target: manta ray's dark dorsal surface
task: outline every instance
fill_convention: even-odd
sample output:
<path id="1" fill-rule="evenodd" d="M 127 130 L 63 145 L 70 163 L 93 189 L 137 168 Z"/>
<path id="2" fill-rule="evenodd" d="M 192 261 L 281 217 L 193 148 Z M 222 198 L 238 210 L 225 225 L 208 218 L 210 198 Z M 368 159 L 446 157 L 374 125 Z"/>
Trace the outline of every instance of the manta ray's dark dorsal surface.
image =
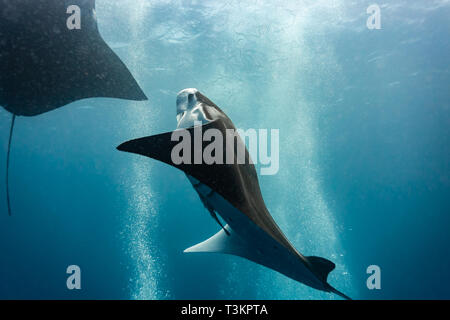
<path id="1" fill-rule="evenodd" d="M 0 0 L 0 105 L 13 114 L 25 116 L 35 116 L 60 107 L 80 99 L 95 97 L 108 97 L 135 100 L 147 100 L 145 95 L 125 65 L 104 41 L 98 30 L 95 12 L 95 0 Z M 67 9 L 71 4 L 80 7 L 80 29 L 68 29 L 67 22 L 69 16 Z"/>
<path id="2" fill-rule="evenodd" d="M 95 0 L 0 0 L 0 105 L 13 115 L 10 132 L 12 135 L 15 116 L 35 116 L 53 110 L 80 99 L 96 97 L 105 97 L 135 100 L 146 100 L 147 98 L 125 65 L 104 41 L 98 30 L 95 12 Z M 68 28 L 68 20 L 75 11 L 67 9 L 71 6 L 78 6 L 80 17 L 80 28 Z M 9 154 L 11 139 L 11 134 L 8 146 L 7 167 L 9 163 Z"/>

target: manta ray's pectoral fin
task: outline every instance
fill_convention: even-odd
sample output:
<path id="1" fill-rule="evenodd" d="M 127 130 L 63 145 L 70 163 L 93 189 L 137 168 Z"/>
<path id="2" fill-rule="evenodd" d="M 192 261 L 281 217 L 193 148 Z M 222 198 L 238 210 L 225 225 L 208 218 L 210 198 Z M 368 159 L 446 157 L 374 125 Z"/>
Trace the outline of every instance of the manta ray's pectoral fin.
<path id="1" fill-rule="evenodd" d="M 210 238 L 198 244 L 184 250 L 185 253 L 219 253 L 230 254 L 240 256 L 246 256 L 247 249 L 245 245 L 240 241 L 240 237 L 233 232 L 229 225 L 225 225 L 223 229 L 218 232 Z M 227 232 L 233 236 L 227 236 Z"/>
<path id="2" fill-rule="evenodd" d="M 95 0 L 41 0 L 37 1 L 23 0 L 18 1 L 0 0 L 0 105 L 13 114 L 24 116 L 35 116 L 61 107 L 75 101 L 88 98 L 103 97 L 143 101 L 148 99 L 135 79 L 117 54 L 109 47 L 100 34 L 95 11 Z M 76 15 L 66 16 L 75 5 L 81 18 L 81 27 L 70 28 L 69 21 Z"/>

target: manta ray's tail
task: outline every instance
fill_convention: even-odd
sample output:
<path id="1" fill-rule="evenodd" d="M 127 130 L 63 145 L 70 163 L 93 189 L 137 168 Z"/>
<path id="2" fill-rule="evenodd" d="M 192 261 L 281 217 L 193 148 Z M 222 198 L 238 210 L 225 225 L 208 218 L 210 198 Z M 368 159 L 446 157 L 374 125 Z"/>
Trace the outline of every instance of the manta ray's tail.
<path id="1" fill-rule="evenodd" d="M 14 114 L 13 113 L 11 124 L 9 136 L 8 146 L 7 153 L 6 172 L 6 191 L 7 203 L 8 213 L 10 217 L 11 215 L 10 197 L 9 192 L 9 171 L 10 153 L 11 145 L 16 115 Z"/>
<path id="2" fill-rule="evenodd" d="M 330 292 L 331 292 L 347 300 L 352 300 L 352 299 L 343 293 L 334 288 L 330 286 Z"/>

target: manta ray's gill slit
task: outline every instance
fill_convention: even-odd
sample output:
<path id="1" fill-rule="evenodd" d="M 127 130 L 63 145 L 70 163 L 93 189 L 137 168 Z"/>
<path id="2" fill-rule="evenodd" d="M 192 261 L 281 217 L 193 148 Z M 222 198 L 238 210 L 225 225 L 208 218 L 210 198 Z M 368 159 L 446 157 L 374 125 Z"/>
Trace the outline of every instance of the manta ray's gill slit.
<path id="1" fill-rule="evenodd" d="M 122 183 L 126 185 L 128 204 L 124 214 L 124 228 L 122 233 L 125 240 L 125 253 L 131 261 L 126 264 L 131 265 L 129 279 L 129 298 L 136 299 L 158 299 L 163 298 L 158 287 L 160 272 L 155 241 L 155 234 L 158 227 L 157 200 L 153 193 L 151 176 L 152 164 L 139 158 L 130 157 L 124 164 L 128 173 Z M 147 2 L 143 0 L 135 0 L 131 1 L 125 0 L 113 4 L 107 1 L 97 1 L 98 15 L 101 11 L 100 6 L 112 10 L 112 18 L 122 17 L 125 21 L 120 21 L 130 26 L 131 33 L 127 36 L 130 42 L 126 49 L 117 52 L 121 57 L 137 79 L 142 78 L 142 62 L 148 60 L 145 44 L 139 41 L 148 10 Z M 141 134 L 150 130 L 152 118 L 149 112 L 152 108 L 150 100 L 145 102 L 130 102 L 122 121 L 122 130 L 127 137 Z M 108 28 L 114 29 L 114 20 L 105 21 L 105 32 L 112 32 Z"/>

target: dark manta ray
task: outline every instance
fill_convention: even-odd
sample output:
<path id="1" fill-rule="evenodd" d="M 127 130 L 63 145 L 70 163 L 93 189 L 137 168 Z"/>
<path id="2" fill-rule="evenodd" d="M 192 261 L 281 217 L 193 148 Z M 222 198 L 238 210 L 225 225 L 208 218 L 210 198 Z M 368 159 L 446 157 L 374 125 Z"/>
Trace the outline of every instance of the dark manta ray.
<path id="1" fill-rule="evenodd" d="M 95 0 L 0 0 L 0 105 L 13 114 L 8 145 L 6 182 L 7 190 L 8 211 L 11 216 L 9 200 L 8 176 L 9 158 L 13 129 L 16 116 L 36 116 L 81 99 L 95 97 L 106 97 L 136 100 L 146 100 L 147 98 L 125 65 L 104 41 L 98 31 L 95 13 Z M 74 28 L 70 25 L 73 14 L 79 14 L 79 27 Z"/>
<path id="2" fill-rule="evenodd" d="M 277 271 L 297 281 L 319 290 L 335 293 L 344 298 L 350 299 L 327 283 L 328 274 L 335 268 L 335 263 L 320 257 L 305 257 L 294 248 L 277 225 L 266 207 L 261 193 L 255 168 L 250 159 L 249 153 L 239 135 L 234 136 L 235 149 L 229 149 L 234 161 L 222 161 L 222 164 L 193 164 L 195 159 L 195 129 L 205 131 L 213 129 L 221 133 L 222 137 L 227 137 L 226 129 L 235 132 L 236 128 L 224 112 L 215 104 L 195 89 L 185 89 L 177 95 L 177 109 L 178 131 L 171 132 L 129 141 L 119 145 L 118 150 L 135 153 L 156 159 L 171 165 L 185 172 L 206 208 L 214 219 L 221 225 L 222 229 L 211 238 L 188 249 L 184 252 L 208 252 L 225 253 L 240 256 Z M 172 160 L 172 151 L 180 143 L 171 135 L 185 131 L 193 138 L 188 141 L 191 152 L 190 159 L 184 162 Z M 245 149 L 245 163 L 236 161 L 238 147 Z M 197 141 L 197 146 L 202 146 L 201 152 L 212 142 Z M 227 159 L 228 148 L 223 149 L 223 159 Z M 226 222 L 226 227 L 221 224 L 217 214 Z"/>

